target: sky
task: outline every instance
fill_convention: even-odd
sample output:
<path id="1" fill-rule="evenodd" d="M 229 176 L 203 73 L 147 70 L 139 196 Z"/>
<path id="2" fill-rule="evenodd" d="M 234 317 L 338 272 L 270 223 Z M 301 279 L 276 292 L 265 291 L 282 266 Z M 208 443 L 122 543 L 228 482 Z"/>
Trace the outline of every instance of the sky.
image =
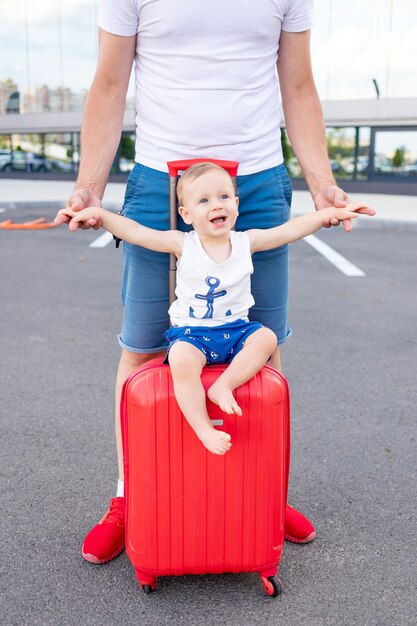
<path id="1" fill-rule="evenodd" d="M 382 97 L 417 97 L 417 3 L 413 0 L 314 0 L 314 25 L 312 31 L 312 51 L 314 72 L 320 96 L 323 100 L 369 98 L 376 97 L 372 78 L 377 80 Z M 44 83 L 53 88 L 63 84 L 77 92 L 88 88 L 93 76 L 97 51 L 97 35 L 96 31 L 97 3 L 93 0 L 0 0 L 0 79 L 12 77 L 18 84 L 20 89 L 28 84 L 31 89 Z"/>
<path id="2" fill-rule="evenodd" d="M 340 99 L 375 98 L 375 89 L 371 79 L 376 78 L 382 97 L 417 97 L 417 2 L 411 0 L 315 0 L 314 9 L 314 26 L 312 30 L 312 53 L 315 76 L 321 98 L 326 100 Z"/>

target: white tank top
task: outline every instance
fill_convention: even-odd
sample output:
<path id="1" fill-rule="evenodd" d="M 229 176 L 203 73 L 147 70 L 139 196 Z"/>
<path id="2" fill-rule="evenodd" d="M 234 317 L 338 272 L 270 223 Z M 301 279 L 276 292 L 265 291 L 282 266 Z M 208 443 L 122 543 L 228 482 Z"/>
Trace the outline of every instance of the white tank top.
<path id="1" fill-rule="evenodd" d="M 216 326 L 235 321 L 239 319 L 248 320 L 248 309 L 255 303 L 250 288 L 250 276 L 253 272 L 253 267 L 248 233 L 231 231 L 231 239 L 232 251 L 228 259 L 222 263 L 218 263 L 211 259 L 205 251 L 196 232 L 185 233 L 182 255 L 177 264 L 177 284 L 175 292 L 177 299 L 172 304 L 169 310 L 170 319 L 172 324 L 178 326 Z"/>

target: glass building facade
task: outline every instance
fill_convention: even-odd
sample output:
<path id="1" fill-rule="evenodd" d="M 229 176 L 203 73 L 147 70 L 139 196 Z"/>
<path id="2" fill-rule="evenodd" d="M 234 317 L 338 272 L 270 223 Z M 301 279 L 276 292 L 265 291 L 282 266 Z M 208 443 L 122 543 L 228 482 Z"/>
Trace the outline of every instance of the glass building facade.
<path id="1" fill-rule="evenodd" d="M 0 0 L 0 115 L 8 113 L 31 113 L 75 111 L 82 111 L 87 92 L 93 77 L 97 56 L 97 20 L 98 0 Z M 129 97 L 128 105 L 133 107 L 133 98 Z M 130 85 L 130 96 L 133 95 L 133 85 Z"/>
<path id="2" fill-rule="evenodd" d="M 56 127 L 53 132 L 42 129 L 42 114 L 81 112 L 93 77 L 97 56 L 97 22 L 98 0 L 0 0 L 0 171 L 11 169 L 75 171 L 79 160 L 79 130 Z M 417 98 L 417 4 L 406 0 L 316 0 L 314 7 L 314 25 L 312 33 L 312 49 L 314 72 L 320 96 L 323 101 L 350 101 Z M 328 122 L 328 148 L 332 166 L 337 177 L 359 179 L 371 177 L 417 178 L 417 126 L 403 123 L 396 125 L 354 122 L 348 124 Z M 133 124 L 122 140 L 115 169 L 128 172 L 133 162 Z M 12 115 L 35 116 L 36 122 L 30 132 L 7 132 L 8 124 L 4 122 Z M 301 175 L 299 166 L 289 146 L 287 162 L 293 176 Z M 134 110 L 134 85 L 131 79 L 126 109 Z"/>

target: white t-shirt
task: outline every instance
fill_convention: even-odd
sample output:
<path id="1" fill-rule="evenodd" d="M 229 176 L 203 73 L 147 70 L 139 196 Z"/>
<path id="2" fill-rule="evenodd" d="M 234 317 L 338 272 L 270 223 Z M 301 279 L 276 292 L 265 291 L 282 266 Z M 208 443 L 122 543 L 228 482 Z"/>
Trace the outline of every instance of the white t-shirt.
<path id="1" fill-rule="evenodd" d="M 235 321 L 239 319 L 248 320 L 248 310 L 254 303 L 254 299 L 251 293 L 250 276 L 253 272 L 253 267 L 248 233 L 231 231 L 232 252 L 226 261 L 218 263 L 211 259 L 205 251 L 196 232 L 185 233 L 182 255 L 177 264 L 177 283 L 175 293 L 177 297 L 169 309 L 169 313 L 172 325 L 181 326 L 216 326 Z"/>
<path id="2" fill-rule="evenodd" d="M 137 124 L 136 161 L 155 169 L 167 171 L 166 160 L 203 157 L 236 160 L 240 162 L 239 174 L 249 174 L 278 165 L 283 162 L 280 138 L 280 108 L 276 64 L 281 30 L 296 32 L 311 29 L 312 0 L 100 0 L 98 25 L 106 31 L 121 36 L 137 35 L 135 71 Z"/>

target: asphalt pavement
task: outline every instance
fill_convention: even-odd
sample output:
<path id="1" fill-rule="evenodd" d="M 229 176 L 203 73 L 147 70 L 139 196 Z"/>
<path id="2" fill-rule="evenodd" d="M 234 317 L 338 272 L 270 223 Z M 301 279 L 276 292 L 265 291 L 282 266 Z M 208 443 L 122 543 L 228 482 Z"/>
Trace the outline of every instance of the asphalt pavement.
<path id="1" fill-rule="evenodd" d="M 265 626 L 271 624 L 290 626 L 403 626 L 417 623 L 415 548 L 417 537 L 416 515 L 417 297 L 416 199 L 370 201 L 379 214 L 379 220 L 363 219 L 350 235 L 340 229 L 322 230 L 316 236 L 362 272 L 352 277 L 304 240 L 291 246 L 290 319 L 294 334 L 283 350 L 284 373 L 289 381 L 292 400 L 292 450 L 290 502 L 309 515 L 317 528 L 317 540 L 305 546 L 286 543 L 279 571 L 284 590 L 279 600 L 265 596 L 256 574 L 159 578 L 157 592 L 147 597 L 138 589 L 134 569 L 124 554 L 105 566 L 94 566 L 81 559 L 80 548 L 85 533 L 102 516 L 115 489 L 116 473 L 113 428 L 113 384 L 119 349 L 116 338 L 121 318 L 120 292 L 121 252 L 111 244 L 95 248 L 89 246 L 100 235 L 96 232 L 71 233 L 65 228 L 32 231 L 0 229 L 1 323 L 1 470 L 1 623 L 7 626 L 189 625 Z M 63 186 L 49 195 L 32 184 L 32 191 L 0 183 L 0 220 L 23 222 L 42 217 L 50 222 L 68 192 Z M 121 200 L 122 188 L 108 189 L 108 205 L 116 207 Z M 310 205 L 306 195 L 295 193 L 295 207 L 300 213 Z M 383 201 L 388 209 L 381 217 Z"/>

